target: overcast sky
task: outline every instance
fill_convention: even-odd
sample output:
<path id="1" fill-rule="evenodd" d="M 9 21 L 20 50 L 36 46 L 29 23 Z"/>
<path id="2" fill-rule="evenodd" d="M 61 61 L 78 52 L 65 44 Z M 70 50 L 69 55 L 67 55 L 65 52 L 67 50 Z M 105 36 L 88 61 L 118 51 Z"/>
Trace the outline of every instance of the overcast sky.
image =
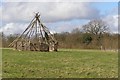
<path id="1" fill-rule="evenodd" d="M 45 25 L 51 30 L 49 31 L 56 32 L 66 32 L 70 31 L 75 28 L 81 28 L 81 26 L 87 23 L 91 20 L 99 18 L 102 19 L 108 24 L 111 31 L 112 32 L 118 32 L 118 3 L 116 2 L 5 2 L 0 5 L 0 16 L 1 14 L 0 18 L 2 18 L 2 24 L 0 23 L 1 26 L 0 31 L 2 31 L 6 34 L 8 35 L 9 34 L 20 33 L 24 31 L 24 30 L 28 25 L 30 21 L 31 21 L 35 14 L 35 12 L 40 12 L 41 16 L 41 20 L 44 24 Z"/>

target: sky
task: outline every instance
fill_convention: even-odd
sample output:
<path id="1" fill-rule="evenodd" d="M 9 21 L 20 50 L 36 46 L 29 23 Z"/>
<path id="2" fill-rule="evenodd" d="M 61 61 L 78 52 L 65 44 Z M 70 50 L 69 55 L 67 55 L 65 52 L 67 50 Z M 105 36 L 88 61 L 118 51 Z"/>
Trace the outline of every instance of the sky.
<path id="1" fill-rule="evenodd" d="M 0 19 L 2 19 L 0 25 L 0 32 L 5 32 L 3 33 L 7 35 L 12 34 L 17 34 L 22 33 L 29 24 L 30 20 L 31 21 L 35 14 L 35 12 L 39 12 L 41 16 L 40 18 L 44 25 L 45 25 L 49 28 L 51 32 L 70 32 L 74 29 L 76 28 L 80 28 L 80 30 L 82 26 L 86 24 L 91 20 L 97 19 L 101 19 L 107 23 L 109 28 L 112 33 L 117 33 L 118 31 L 118 2 L 3 2 L 1 6 L 0 4 Z"/>

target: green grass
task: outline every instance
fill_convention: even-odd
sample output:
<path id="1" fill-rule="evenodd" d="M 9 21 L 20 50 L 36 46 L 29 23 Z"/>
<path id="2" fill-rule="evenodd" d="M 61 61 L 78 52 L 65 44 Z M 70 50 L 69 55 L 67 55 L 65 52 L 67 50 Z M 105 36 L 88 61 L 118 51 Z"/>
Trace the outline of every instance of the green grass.
<path id="1" fill-rule="evenodd" d="M 2 69 L 3 75 L 2 73 L 3 78 L 117 78 L 118 76 L 118 53 L 116 52 L 93 50 L 87 50 L 65 49 L 61 49 L 57 52 L 40 52 L 22 51 L 18 51 L 10 49 L 3 49 L 2 57 L 3 63 L 2 68 L 3 66 L 3 71 Z"/>

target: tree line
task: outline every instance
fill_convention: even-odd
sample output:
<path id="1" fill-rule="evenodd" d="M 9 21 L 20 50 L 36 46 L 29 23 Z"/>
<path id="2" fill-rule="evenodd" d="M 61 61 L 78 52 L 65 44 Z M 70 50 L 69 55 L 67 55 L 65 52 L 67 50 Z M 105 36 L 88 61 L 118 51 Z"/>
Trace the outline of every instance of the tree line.
<path id="1" fill-rule="evenodd" d="M 83 25 L 81 29 L 77 28 L 73 29 L 71 32 L 67 32 L 55 33 L 54 35 L 57 40 L 59 44 L 59 48 L 70 48 L 75 49 L 73 48 L 77 49 L 75 48 L 80 49 L 104 49 L 102 50 L 111 49 L 109 50 L 114 49 L 118 49 L 118 35 L 120 34 L 113 34 L 109 31 L 109 27 L 105 22 L 100 19 L 95 19 L 97 20 L 92 20 L 88 23 L 84 25 Z M 13 40 L 19 36 L 19 34 L 14 34 L 7 36 L 2 32 L 1 35 L 2 38 L 1 39 L 2 41 L 0 41 L 1 42 L 2 42 L 2 48 L 3 47 L 8 47 L 8 46 Z"/>

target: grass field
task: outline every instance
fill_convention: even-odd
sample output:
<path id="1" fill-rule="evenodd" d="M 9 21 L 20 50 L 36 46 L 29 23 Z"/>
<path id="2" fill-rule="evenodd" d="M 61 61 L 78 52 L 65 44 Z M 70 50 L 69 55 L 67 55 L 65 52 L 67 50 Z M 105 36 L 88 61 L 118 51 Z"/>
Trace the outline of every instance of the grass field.
<path id="1" fill-rule="evenodd" d="M 2 73 L 3 78 L 42 78 L 117 78 L 118 76 L 118 53 L 116 52 L 93 50 L 85 50 L 65 49 L 61 49 L 57 52 L 38 52 L 22 51 L 18 51 L 10 49 L 3 49 L 2 55 L 3 65 L 2 64 L 3 70 L 2 69 L 3 75 Z"/>

